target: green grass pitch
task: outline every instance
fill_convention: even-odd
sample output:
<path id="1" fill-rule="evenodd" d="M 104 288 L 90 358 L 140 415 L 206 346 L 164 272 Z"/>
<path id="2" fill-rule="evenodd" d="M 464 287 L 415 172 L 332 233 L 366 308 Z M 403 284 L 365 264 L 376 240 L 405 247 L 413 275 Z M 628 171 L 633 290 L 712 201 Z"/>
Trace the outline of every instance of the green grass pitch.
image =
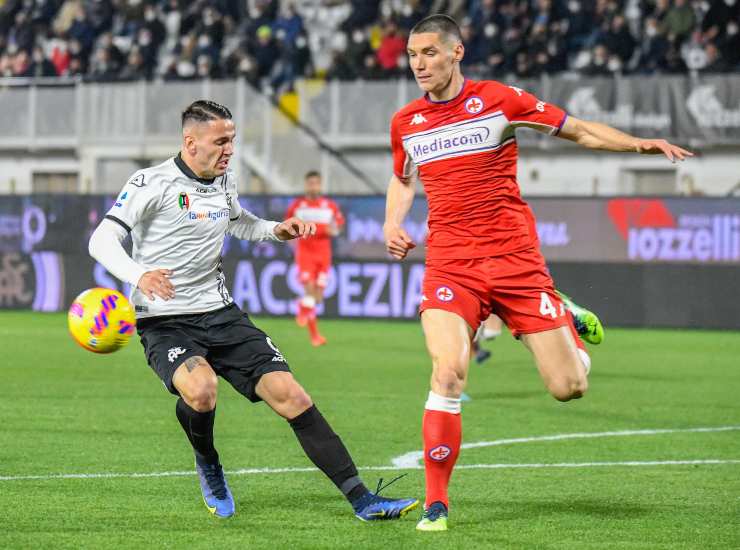
<path id="1" fill-rule="evenodd" d="M 315 471 L 230 475 L 229 481 L 237 503 L 237 516 L 225 521 L 209 516 L 200 498 L 191 453 L 174 415 L 174 403 L 146 364 L 138 340 L 111 356 L 96 356 L 77 347 L 67 335 L 65 316 L 2 312 L 0 316 L 0 504 L 0 548 L 364 548 L 721 549 L 740 548 L 740 430 L 661 433 L 514 443 L 463 449 L 459 464 L 486 466 L 457 470 L 452 479 L 450 532 L 437 534 L 415 532 L 416 512 L 401 521 L 366 524 L 357 520 L 331 484 Z M 526 350 L 508 335 L 489 345 L 494 357 L 484 366 L 471 365 L 468 391 L 474 400 L 464 405 L 463 426 L 465 443 L 577 433 L 740 426 L 740 334 L 731 332 L 611 330 L 602 346 L 592 348 L 593 366 L 589 395 L 577 402 L 560 404 L 547 395 Z M 323 321 L 328 347 L 311 349 L 306 334 L 290 320 L 257 319 L 290 361 L 294 372 L 347 445 L 359 466 L 389 466 L 393 458 L 421 448 L 420 423 L 430 367 L 418 323 Z M 221 382 L 215 438 L 226 469 L 310 467 L 288 425 L 262 405 L 252 405 Z M 423 496 L 423 470 L 413 469 L 387 491 L 390 496 Z M 592 465 L 598 463 L 693 461 L 714 460 L 718 463 L 683 465 Z M 363 470 L 367 485 L 402 472 Z M 56 474 L 125 474 L 107 478 L 58 478 Z M 186 472 L 180 476 L 132 477 L 130 473 Z M 568 464 L 572 466 L 534 467 L 549 464 Z"/>

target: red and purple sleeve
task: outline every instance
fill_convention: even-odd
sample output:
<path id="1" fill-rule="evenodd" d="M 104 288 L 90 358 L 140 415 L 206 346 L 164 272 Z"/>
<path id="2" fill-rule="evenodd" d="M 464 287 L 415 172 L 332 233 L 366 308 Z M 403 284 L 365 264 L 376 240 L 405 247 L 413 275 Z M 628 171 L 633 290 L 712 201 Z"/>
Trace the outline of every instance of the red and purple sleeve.
<path id="1" fill-rule="evenodd" d="M 505 114 L 511 125 L 515 127 L 529 127 L 556 136 L 567 119 L 567 113 L 559 107 L 541 100 L 532 94 L 514 86 L 507 86 L 505 90 L 506 98 L 502 106 Z"/>

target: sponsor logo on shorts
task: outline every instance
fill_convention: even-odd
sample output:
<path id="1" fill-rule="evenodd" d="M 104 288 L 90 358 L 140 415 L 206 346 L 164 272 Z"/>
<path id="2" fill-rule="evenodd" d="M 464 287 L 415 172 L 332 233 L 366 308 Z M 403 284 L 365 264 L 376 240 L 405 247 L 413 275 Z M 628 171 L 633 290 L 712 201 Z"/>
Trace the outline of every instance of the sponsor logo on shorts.
<path id="1" fill-rule="evenodd" d="M 436 289 L 436 295 L 437 299 L 443 302 L 448 302 L 454 299 L 454 294 L 452 290 L 448 287 L 444 286 L 441 286 Z"/>
<path id="2" fill-rule="evenodd" d="M 174 363 L 175 360 L 180 356 L 186 352 L 188 350 L 185 348 L 180 347 L 176 347 L 174 348 L 170 348 L 168 351 L 168 359 L 170 363 Z"/>
<path id="3" fill-rule="evenodd" d="M 272 341 L 270 337 L 266 337 L 266 341 L 268 345 L 275 353 L 274 357 L 272 358 L 272 362 L 278 362 L 287 363 L 284 357 L 280 351 Z"/>
<path id="4" fill-rule="evenodd" d="M 476 114 L 480 112 L 484 108 L 484 104 L 481 98 L 477 96 L 470 97 L 465 103 L 465 108 L 468 113 L 472 114 Z"/>
<path id="5" fill-rule="evenodd" d="M 430 459 L 437 462 L 441 462 L 445 460 L 450 456 L 451 452 L 450 446 L 442 445 L 438 445 L 430 450 L 428 453 Z"/>

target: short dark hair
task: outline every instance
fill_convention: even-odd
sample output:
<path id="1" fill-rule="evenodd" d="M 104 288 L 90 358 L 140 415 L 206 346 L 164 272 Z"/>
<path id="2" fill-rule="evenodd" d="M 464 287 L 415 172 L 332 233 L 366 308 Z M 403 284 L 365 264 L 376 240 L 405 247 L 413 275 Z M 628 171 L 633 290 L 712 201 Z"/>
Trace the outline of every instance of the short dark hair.
<path id="1" fill-rule="evenodd" d="M 313 177 L 321 177 L 321 173 L 317 170 L 311 170 L 305 173 L 304 180 L 306 180 Z"/>
<path id="2" fill-rule="evenodd" d="M 197 100 L 189 105 L 182 113 L 182 126 L 185 127 L 186 123 L 190 121 L 199 122 L 208 122 L 213 120 L 228 119 L 232 119 L 232 114 L 228 108 L 215 102 L 208 100 Z"/>
<path id="3" fill-rule="evenodd" d="M 410 34 L 435 33 L 442 35 L 443 39 L 450 38 L 462 42 L 462 36 L 460 28 L 456 21 L 450 16 L 443 14 L 433 14 L 423 19 L 419 22 L 411 29 Z"/>

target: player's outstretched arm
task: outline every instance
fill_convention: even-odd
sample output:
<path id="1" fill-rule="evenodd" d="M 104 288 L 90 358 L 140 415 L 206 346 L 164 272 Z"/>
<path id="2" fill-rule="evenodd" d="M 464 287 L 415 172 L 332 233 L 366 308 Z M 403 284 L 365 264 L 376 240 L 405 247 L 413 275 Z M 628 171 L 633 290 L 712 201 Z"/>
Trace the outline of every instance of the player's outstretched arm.
<path id="1" fill-rule="evenodd" d="M 299 218 L 295 217 L 291 217 L 276 225 L 273 230 L 278 239 L 285 241 L 300 238 L 304 238 L 316 234 L 317 228 L 315 223 L 311 222 L 305 222 Z"/>
<path id="2" fill-rule="evenodd" d="M 662 139 L 644 139 L 633 136 L 601 123 L 583 120 L 569 116 L 561 129 L 558 136 L 575 142 L 587 148 L 617 152 L 634 152 L 642 154 L 663 154 L 672 162 L 692 157 L 693 153 Z"/>
<path id="3" fill-rule="evenodd" d="M 404 220 L 412 205 L 414 197 L 414 183 L 412 179 L 403 181 L 394 174 L 390 180 L 387 191 L 386 200 L 386 216 L 383 228 L 386 247 L 389 254 L 397 260 L 403 260 L 411 249 L 417 246 L 402 226 Z"/>
<path id="4" fill-rule="evenodd" d="M 174 296 L 174 288 L 169 279 L 172 271 L 164 269 L 148 271 L 142 266 L 135 262 L 126 252 L 122 244 L 128 233 L 121 225 L 109 219 L 104 219 L 92 234 L 88 247 L 90 255 L 121 281 L 127 282 L 137 287 L 152 301 L 155 294 L 166 301 Z"/>

